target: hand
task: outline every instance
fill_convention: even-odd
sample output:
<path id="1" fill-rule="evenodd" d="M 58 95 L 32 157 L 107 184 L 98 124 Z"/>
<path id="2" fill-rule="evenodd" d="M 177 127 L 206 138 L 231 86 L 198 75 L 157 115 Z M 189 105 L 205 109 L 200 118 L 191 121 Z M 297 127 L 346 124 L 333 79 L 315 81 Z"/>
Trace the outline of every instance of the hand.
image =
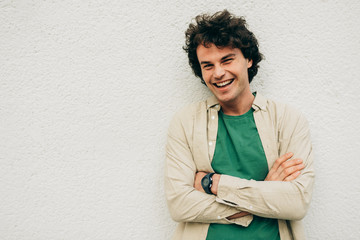
<path id="1" fill-rule="evenodd" d="M 301 170 L 305 167 L 302 160 L 300 159 L 293 159 L 289 160 L 293 155 L 293 153 L 286 153 L 275 161 L 274 165 L 273 165 L 264 181 L 291 181 L 297 178 L 300 174 L 300 170 Z M 240 212 L 235 214 L 228 217 L 226 219 L 230 220 L 242 217 L 251 214 L 247 212 Z"/>
<path id="2" fill-rule="evenodd" d="M 230 220 L 243 217 L 247 215 L 250 215 L 250 213 L 243 211 L 241 212 L 239 212 L 228 217 L 225 217 L 229 220 Z"/>
<path id="3" fill-rule="evenodd" d="M 300 159 L 293 159 L 289 160 L 293 155 L 293 153 L 286 153 L 275 161 L 274 165 L 273 165 L 264 181 L 291 181 L 297 178 L 300 174 L 300 170 L 302 170 L 305 166 L 302 160 Z"/>

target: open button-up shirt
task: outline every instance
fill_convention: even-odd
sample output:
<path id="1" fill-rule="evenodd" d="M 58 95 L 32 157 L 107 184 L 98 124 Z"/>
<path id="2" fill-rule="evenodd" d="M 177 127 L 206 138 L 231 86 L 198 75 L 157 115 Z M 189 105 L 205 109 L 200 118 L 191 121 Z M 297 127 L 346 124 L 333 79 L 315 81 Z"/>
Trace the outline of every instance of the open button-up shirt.
<path id="1" fill-rule="evenodd" d="M 314 178 L 313 155 L 308 124 L 306 120 L 300 113 L 286 105 L 269 100 L 257 93 L 252 106 L 255 121 L 267 160 L 269 169 L 273 166 L 276 159 L 288 152 L 294 152 L 294 157 L 303 159 L 305 167 L 297 178 L 291 182 L 273 181 L 260 181 L 248 180 L 221 174 L 217 196 L 211 195 L 198 191 L 193 187 L 195 175 L 197 171 L 214 172 L 211 166 L 215 148 L 217 135 L 219 103 L 215 97 L 211 97 L 205 101 L 190 105 L 177 113 L 170 124 L 166 152 L 165 179 L 165 188 L 167 201 L 170 213 L 173 219 L 179 223 L 174 235 L 173 239 L 194 240 L 206 239 L 207 231 L 210 223 L 237 224 L 246 227 L 251 223 L 253 216 L 249 215 L 229 221 L 225 218 L 241 211 L 245 211 L 259 216 L 278 219 L 280 235 L 281 239 L 305 239 L 304 231 L 301 220 L 305 215 L 311 200 Z"/>

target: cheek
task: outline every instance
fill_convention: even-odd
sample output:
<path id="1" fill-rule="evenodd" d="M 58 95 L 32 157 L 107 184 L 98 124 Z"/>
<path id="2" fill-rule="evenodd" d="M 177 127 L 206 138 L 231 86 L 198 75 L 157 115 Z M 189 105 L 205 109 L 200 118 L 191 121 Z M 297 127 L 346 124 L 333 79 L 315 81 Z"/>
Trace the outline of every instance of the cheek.
<path id="1" fill-rule="evenodd" d="M 205 82 L 208 83 L 209 82 L 211 78 L 211 74 L 209 74 L 209 71 L 203 71 L 202 73 L 202 77 Z"/>

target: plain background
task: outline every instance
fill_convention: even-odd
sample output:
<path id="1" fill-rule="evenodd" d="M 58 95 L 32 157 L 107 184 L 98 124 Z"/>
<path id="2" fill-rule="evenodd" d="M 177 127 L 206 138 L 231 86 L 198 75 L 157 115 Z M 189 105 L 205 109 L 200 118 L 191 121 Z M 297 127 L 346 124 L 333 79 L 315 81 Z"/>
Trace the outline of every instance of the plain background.
<path id="1" fill-rule="evenodd" d="M 360 140 L 360 101 L 358 95 L 360 91 L 360 0 L 253 1 L 174 1 L 170 0 L 146 1 L 102 1 L 49 1 L 1 0 L 0 6 L 0 240 L 95 239 L 170 239 L 176 225 L 170 218 L 164 197 L 163 179 L 164 149 L 168 124 L 176 111 L 186 104 L 206 98 L 211 93 L 193 76 L 183 49 L 184 32 L 193 17 L 200 13 L 213 13 L 226 8 L 237 15 L 246 17 L 250 28 L 258 38 L 261 52 L 267 57 L 260 65 L 259 73 L 252 84 L 253 89 L 272 99 L 288 103 L 303 112 L 309 120 L 315 152 L 316 182 L 311 208 L 304 220 L 308 239 L 360 239 L 359 220 L 360 204 Z"/>

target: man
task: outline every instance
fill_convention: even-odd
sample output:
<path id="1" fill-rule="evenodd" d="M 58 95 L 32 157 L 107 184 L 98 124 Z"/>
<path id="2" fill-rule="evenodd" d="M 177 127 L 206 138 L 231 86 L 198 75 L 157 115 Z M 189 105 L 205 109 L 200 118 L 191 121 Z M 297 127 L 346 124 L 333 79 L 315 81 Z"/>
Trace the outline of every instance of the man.
<path id="1" fill-rule="evenodd" d="M 307 122 L 301 114 L 287 106 L 269 100 L 257 93 L 252 93 L 249 84 L 257 73 L 259 63 L 262 59 L 255 36 L 247 29 L 245 20 L 234 16 L 225 10 L 212 15 L 201 15 L 196 17 L 196 23 L 190 24 L 186 34 L 186 44 L 184 48 L 188 55 L 190 65 L 195 73 L 214 95 L 205 101 L 190 105 L 176 114 L 170 125 L 168 135 L 165 181 L 165 186 L 168 205 L 172 218 L 179 223 L 173 239 L 195 240 L 208 239 L 305 239 L 301 221 L 305 215 L 310 202 L 314 180 L 313 157 L 309 131 Z"/>

